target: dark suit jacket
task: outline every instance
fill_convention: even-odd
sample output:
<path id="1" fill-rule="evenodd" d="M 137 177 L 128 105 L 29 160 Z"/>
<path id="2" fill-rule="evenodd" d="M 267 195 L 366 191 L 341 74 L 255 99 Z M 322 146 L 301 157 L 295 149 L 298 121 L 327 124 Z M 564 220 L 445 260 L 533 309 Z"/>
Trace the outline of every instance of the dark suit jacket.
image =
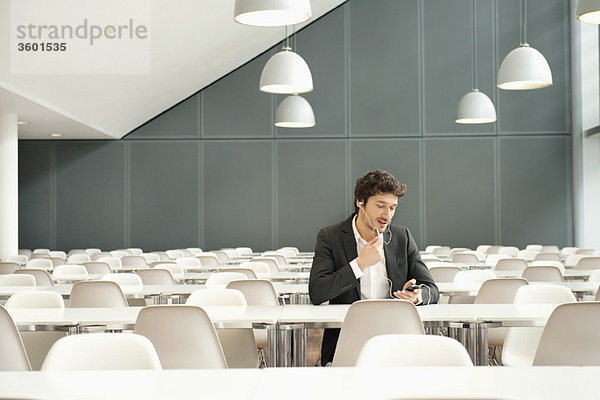
<path id="1" fill-rule="evenodd" d="M 318 234 L 309 282 L 309 293 L 312 304 L 317 305 L 327 301 L 331 304 L 350 304 L 361 299 L 360 288 L 360 282 L 355 276 L 349 263 L 357 257 L 357 246 L 352 227 L 353 214 L 343 222 L 321 229 Z M 421 261 L 418 249 L 408 229 L 398 225 L 390 225 L 384 234 L 384 241 L 389 241 L 389 231 L 393 234 L 391 240 L 384 248 L 387 274 L 392 283 L 392 291 L 401 290 L 406 282 L 411 279 L 416 279 L 417 283 L 426 285 L 429 289 L 423 287 L 422 292 L 423 305 L 437 303 L 439 296 L 439 291 L 426 265 Z M 339 334 L 339 329 L 326 329 L 324 334 L 321 352 L 321 360 L 322 366 L 332 360 Z"/>

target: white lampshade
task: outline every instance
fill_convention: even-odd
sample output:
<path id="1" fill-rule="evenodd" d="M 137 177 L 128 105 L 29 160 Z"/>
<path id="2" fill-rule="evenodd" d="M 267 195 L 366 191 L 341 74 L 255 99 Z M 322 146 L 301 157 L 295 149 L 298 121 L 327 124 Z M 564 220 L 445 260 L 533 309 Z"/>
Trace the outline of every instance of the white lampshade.
<path id="1" fill-rule="evenodd" d="M 576 16 L 579 21 L 589 23 L 596 24 L 600 24 L 600 0 L 579 0 L 576 13 Z"/>
<path id="2" fill-rule="evenodd" d="M 258 26 L 282 26 L 298 24 L 311 18 L 312 14 L 310 0 L 236 0 L 234 10 L 234 20 L 239 23 L 247 25 Z"/>
<path id="3" fill-rule="evenodd" d="M 526 44 L 521 44 L 520 47 L 514 49 L 505 57 L 500 66 L 498 73 L 498 81 L 497 86 L 502 89 L 509 90 L 522 90 L 544 88 L 552 85 L 552 75 L 549 64 L 540 52 Z"/>
<path id="4" fill-rule="evenodd" d="M 477 89 L 473 89 L 472 91 L 464 95 L 459 102 L 457 108 L 457 117 L 455 121 L 456 123 L 465 124 L 476 124 L 491 123 L 496 121 L 496 114 L 494 105 L 489 97 Z"/>
<path id="5" fill-rule="evenodd" d="M 307 100 L 296 94 L 294 94 L 282 100 L 277 109 L 275 115 L 275 126 L 279 127 L 294 128 L 306 128 L 315 126 L 315 117 L 311 106 Z"/>
<path id="6" fill-rule="evenodd" d="M 294 52 L 289 50 L 284 50 L 277 53 L 270 58 L 265 65 L 261 74 L 259 87 L 261 91 L 270 93 L 287 94 L 308 92 L 313 90 L 313 82 L 311 72 L 307 64 L 301 56 Z"/>

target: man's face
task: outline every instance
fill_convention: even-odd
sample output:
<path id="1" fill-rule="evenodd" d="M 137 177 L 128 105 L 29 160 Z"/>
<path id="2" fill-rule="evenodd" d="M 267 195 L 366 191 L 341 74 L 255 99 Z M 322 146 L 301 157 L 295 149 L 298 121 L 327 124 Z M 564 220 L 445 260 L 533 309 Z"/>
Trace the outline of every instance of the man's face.
<path id="1" fill-rule="evenodd" d="M 370 228 L 376 228 L 381 234 L 385 230 L 391 221 L 398 203 L 398 197 L 391 193 L 385 193 L 383 194 L 379 194 L 369 197 L 362 208 L 363 213 L 359 213 L 363 223 Z"/>

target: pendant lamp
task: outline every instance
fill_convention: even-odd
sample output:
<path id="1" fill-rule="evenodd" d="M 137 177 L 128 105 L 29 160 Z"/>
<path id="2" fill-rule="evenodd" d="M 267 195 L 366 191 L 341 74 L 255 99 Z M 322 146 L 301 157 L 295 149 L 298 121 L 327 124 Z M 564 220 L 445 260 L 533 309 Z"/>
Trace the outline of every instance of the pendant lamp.
<path id="1" fill-rule="evenodd" d="M 472 85 L 473 89 L 462 97 L 459 102 L 457 108 L 457 116 L 455 122 L 462 124 L 479 124 L 495 122 L 497 118 L 495 108 L 493 103 L 489 97 L 477 89 L 477 66 L 476 62 L 477 58 L 476 33 L 476 0 L 472 0 L 472 76 L 473 80 Z"/>
<path id="2" fill-rule="evenodd" d="M 286 37 L 282 51 L 278 52 L 269 59 L 263 68 L 260 79 L 259 87 L 260 91 L 271 93 L 284 94 L 305 93 L 313 90 L 313 83 L 311 71 L 304 59 L 299 55 L 293 51 L 289 45 L 289 40 L 286 26 Z"/>
<path id="3" fill-rule="evenodd" d="M 579 0 L 576 13 L 576 16 L 579 21 L 589 23 L 596 24 L 600 24 L 600 0 Z"/>
<path id="4" fill-rule="evenodd" d="M 537 50 L 527 44 L 526 29 L 527 25 L 526 6 L 526 0 L 521 0 L 521 43 L 519 47 L 514 49 L 505 57 L 500 66 L 498 73 L 498 80 L 497 85 L 500 89 L 509 90 L 522 90 L 535 89 L 547 87 L 553 84 L 550 66 L 542 54 Z"/>
<path id="5" fill-rule="evenodd" d="M 310 0 L 236 0 L 234 8 L 234 20 L 241 24 L 266 27 L 292 25 L 307 21 L 312 15 Z"/>
<path id="6" fill-rule="evenodd" d="M 275 126 L 279 127 L 294 128 L 306 128 L 315 126 L 315 117 L 311 106 L 307 100 L 297 94 L 293 94 L 285 98 L 279 105 L 275 114 Z"/>

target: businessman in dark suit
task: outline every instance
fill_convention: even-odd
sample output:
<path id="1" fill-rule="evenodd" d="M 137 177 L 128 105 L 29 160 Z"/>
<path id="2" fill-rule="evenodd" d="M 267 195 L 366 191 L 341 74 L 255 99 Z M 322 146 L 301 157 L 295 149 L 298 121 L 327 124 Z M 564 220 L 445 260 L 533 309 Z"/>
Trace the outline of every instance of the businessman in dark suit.
<path id="1" fill-rule="evenodd" d="M 331 304 L 349 304 L 362 299 L 400 298 L 410 301 L 417 305 L 437 303 L 440 294 L 428 269 L 421 260 L 417 246 L 406 227 L 390 224 L 399 200 L 406 192 L 406 185 L 401 183 L 389 172 L 381 170 L 373 170 L 357 180 L 355 188 L 355 212 L 346 220 L 319 230 L 309 282 L 309 292 L 312 303 L 317 305 L 327 301 Z M 321 352 L 321 364 L 325 365 L 333 359 L 339 333 L 339 329 L 325 329 Z M 421 285 L 421 288 L 410 290 L 411 285 Z"/>

